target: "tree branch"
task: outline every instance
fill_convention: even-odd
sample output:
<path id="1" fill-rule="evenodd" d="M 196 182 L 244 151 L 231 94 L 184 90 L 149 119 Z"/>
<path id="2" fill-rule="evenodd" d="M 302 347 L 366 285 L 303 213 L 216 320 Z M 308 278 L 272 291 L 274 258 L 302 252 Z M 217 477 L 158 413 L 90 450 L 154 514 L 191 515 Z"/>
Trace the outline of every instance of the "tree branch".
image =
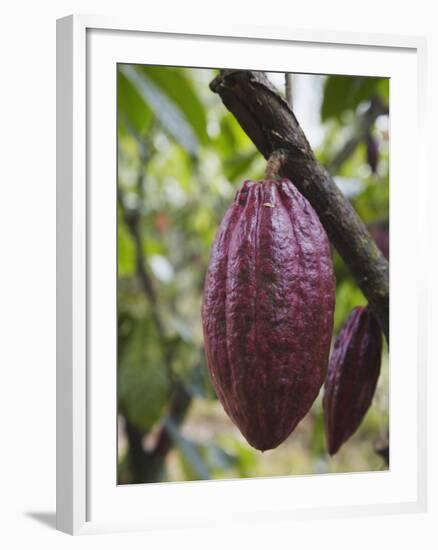
<path id="1" fill-rule="evenodd" d="M 292 78 L 292 74 L 290 73 L 285 73 L 285 94 L 286 100 L 290 108 L 293 109 L 293 91 Z"/>
<path id="2" fill-rule="evenodd" d="M 283 155 L 283 167 L 281 175 L 288 177 L 313 206 L 326 230 L 330 239 L 348 266 L 367 299 L 371 308 L 379 321 L 388 342 L 389 340 L 389 266 L 354 209 L 338 188 L 330 175 L 316 160 L 312 150 L 298 122 L 288 104 L 278 93 L 264 73 L 239 70 L 222 70 L 219 76 L 211 82 L 210 87 L 212 91 L 219 94 L 224 104 L 233 114 L 264 157 L 268 159 L 274 151 L 280 150 Z"/>

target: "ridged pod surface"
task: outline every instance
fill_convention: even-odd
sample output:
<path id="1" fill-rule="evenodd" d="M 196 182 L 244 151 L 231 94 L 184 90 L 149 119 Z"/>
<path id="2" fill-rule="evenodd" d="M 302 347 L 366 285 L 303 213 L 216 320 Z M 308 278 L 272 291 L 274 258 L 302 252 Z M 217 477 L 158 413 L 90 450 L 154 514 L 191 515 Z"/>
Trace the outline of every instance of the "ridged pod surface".
<path id="1" fill-rule="evenodd" d="M 356 431 L 363 419 L 372 401 L 380 371 L 382 347 L 382 339 L 380 327 L 376 319 L 368 307 L 358 307 L 353 310 L 343 326 L 335 342 L 333 351 L 330 359 L 324 393 L 323 404 L 326 436 L 329 453 L 333 455 L 337 452 L 342 444 Z"/>
<path id="2" fill-rule="evenodd" d="M 206 358 L 213 385 L 226 412 L 252 446 L 260 450 L 273 449 L 286 439 L 314 402 L 325 379 L 332 331 L 335 294 L 335 281 L 328 238 L 314 210 L 288 179 L 276 181 L 245 181 L 222 221 L 212 249 L 204 290 L 202 313 Z"/>

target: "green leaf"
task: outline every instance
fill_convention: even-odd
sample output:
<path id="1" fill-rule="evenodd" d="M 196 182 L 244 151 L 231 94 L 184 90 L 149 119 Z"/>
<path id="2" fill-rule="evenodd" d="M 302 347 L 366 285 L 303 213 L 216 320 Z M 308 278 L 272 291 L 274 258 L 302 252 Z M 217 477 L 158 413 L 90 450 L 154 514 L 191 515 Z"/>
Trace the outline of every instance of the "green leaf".
<path id="1" fill-rule="evenodd" d="M 232 181 L 236 179 L 243 174 L 247 174 L 250 167 L 254 160 L 259 156 L 259 152 L 255 149 L 246 153 L 239 153 L 232 156 L 227 159 L 224 164 L 224 168 L 225 174 L 228 179 Z"/>
<path id="2" fill-rule="evenodd" d="M 357 306 L 366 304 L 366 300 L 354 281 L 350 279 L 345 279 L 342 284 L 338 285 L 336 291 L 336 300 L 334 320 L 334 333 L 337 334 L 353 308 Z"/>
<path id="3" fill-rule="evenodd" d="M 205 110 L 203 105 L 199 98 L 194 86 L 184 72 L 184 69 L 170 67 L 142 66 L 140 70 L 143 74 L 161 90 L 184 113 L 187 122 L 190 123 L 197 136 L 200 143 L 205 144 L 208 142 L 208 136 L 206 128 L 207 124 Z"/>
<path id="4" fill-rule="evenodd" d="M 235 466 L 238 472 L 238 477 L 253 477 L 256 466 L 257 466 L 258 456 L 257 452 L 247 444 L 227 435 L 222 435 L 220 438 L 220 442 L 221 448 L 225 450 L 227 453 L 235 458 L 236 462 Z"/>
<path id="5" fill-rule="evenodd" d="M 134 243 L 130 234 L 126 228 L 119 209 L 118 212 L 118 245 L 117 249 L 118 261 L 118 276 L 121 277 L 131 275 L 135 272 L 136 262 Z"/>
<path id="6" fill-rule="evenodd" d="M 389 78 L 381 78 L 380 81 L 378 85 L 378 92 L 380 93 L 381 97 L 385 99 L 387 101 L 389 101 L 390 86 L 390 82 Z"/>
<path id="7" fill-rule="evenodd" d="M 128 343 L 124 345 L 125 352 L 121 355 L 119 365 L 119 395 L 123 409 L 131 422 L 141 429 L 150 429 L 161 417 L 169 398 L 170 385 L 162 359 L 162 352 L 157 346 L 155 335 L 150 322 L 146 320 L 137 324 Z"/>
<path id="8" fill-rule="evenodd" d="M 119 69 L 124 75 L 138 91 L 142 98 L 150 107 L 161 124 L 164 130 L 186 149 L 186 151 L 193 155 L 197 155 L 199 150 L 199 142 L 191 124 L 188 121 L 186 116 L 167 94 L 162 91 L 142 70 L 142 66 L 124 65 Z"/>
<path id="9" fill-rule="evenodd" d="M 221 118 L 219 123 L 220 129 L 219 135 L 214 140 L 214 146 L 218 153 L 225 159 L 232 155 L 235 155 L 237 151 L 241 153 L 249 151 L 254 151 L 254 146 L 247 134 L 244 131 L 236 119 L 230 112 L 226 111 L 224 115 Z"/>
<path id="10" fill-rule="evenodd" d="M 373 77 L 347 76 L 328 76 L 325 82 L 323 100 L 321 108 L 321 118 L 324 121 L 330 118 L 337 118 L 340 122 L 345 111 L 351 110 L 355 110 L 361 102 L 371 99 L 373 95 L 379 93 L 382 80 L 389 80 Z"/>
<path id="11" fill-rule="evenodd" d="M 118 125 L 120 130 L 127 133 L 130 127 L 134 128 L 138 134 L 144 133 L 150 125 L 153 115 L 149 106 L 138 92 L 136 88 L 125 76 L 119 67 L 117 78 L 117 91 L 118 113 Z"/>

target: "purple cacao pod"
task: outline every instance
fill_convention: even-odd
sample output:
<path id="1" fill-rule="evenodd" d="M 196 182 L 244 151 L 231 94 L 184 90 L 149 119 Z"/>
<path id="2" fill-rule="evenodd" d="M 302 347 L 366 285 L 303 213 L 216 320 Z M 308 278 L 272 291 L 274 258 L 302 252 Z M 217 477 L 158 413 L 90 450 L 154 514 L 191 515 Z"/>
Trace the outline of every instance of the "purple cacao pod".
<path id="1" fill-rule="evenodd" d="M 379 147 L 377 139 L 369 132 L 368 132 L 365 139 L 366 147 L 367 158 L 367 162 L 373 174 L 376 174 L 377 172 L 379 157 Z"/>
<path id="2" fill-rule="evenodd" d="M 288 179 L 276 181 L 245 181 L 222 221 L 212 249 L 203 295 L 202 316 L 207 364 L 215 390 L 226 412 L 252 446 L 260 450 L 272 449 L 284 441 L 307 412 L 316 398 L 325 378 L 332 331 L 335 294 L 335 282 L 329 243 L 325 232 L 314 210 Z"/>
<path id="3" fill-rule="evenodd" d="M 380 372 L 382 345 L 381 331 L 378 322 L 368 307 L 358 307 L 353 310 L 343 326 L 335 342 L 333 351 L 330 359 L 324 393 L 323 404 L 326 438 L 329 452 L 332 456 L 338 451 L 340 447 L 357 429 L 361 423 L 372 401 Z"/>
<path id="4" fill-rule="evenodd" d="M 368 225 L 368 229 L 371 235 L 374 239 L 377 245 L 387 260 L 389 260 L 389 224 L 388 220 L 382 220 L 380 221 L 376 221 Z"/>

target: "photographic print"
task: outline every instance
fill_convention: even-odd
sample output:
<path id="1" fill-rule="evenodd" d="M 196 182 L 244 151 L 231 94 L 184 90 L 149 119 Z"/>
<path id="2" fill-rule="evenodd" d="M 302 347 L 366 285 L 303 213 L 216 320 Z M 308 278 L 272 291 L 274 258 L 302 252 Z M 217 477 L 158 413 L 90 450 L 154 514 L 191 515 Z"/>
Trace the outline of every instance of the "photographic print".
<path id="1" fill-rule="evenodd" d="M 236 70 L 117 64 L 118 173 L 117 182 L 117 312 L 118 484 L 128 484 L 378 471 L 389 469 L 389 354 L 388 350 L 389 172 L 389 78 L 281 73 Z"/>

